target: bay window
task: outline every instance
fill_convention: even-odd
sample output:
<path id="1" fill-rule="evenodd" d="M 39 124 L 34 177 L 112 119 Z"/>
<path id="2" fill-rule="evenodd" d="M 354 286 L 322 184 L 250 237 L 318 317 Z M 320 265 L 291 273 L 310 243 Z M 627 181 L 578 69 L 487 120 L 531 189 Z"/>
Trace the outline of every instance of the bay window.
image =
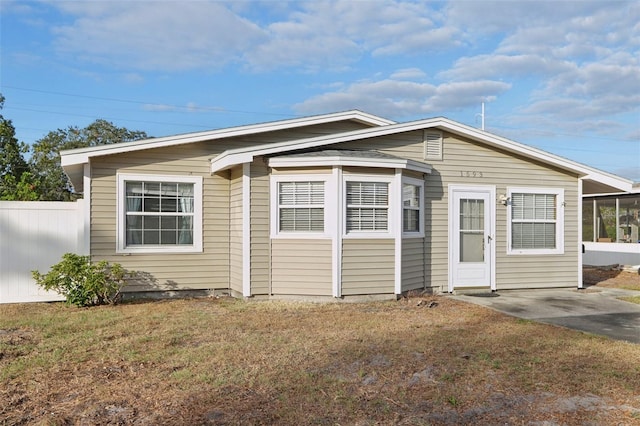
<path id="1" fill-rule="evenodd" d="M 402 189 L 402 205 L 403 235 L 409 235 L 422 236 L 424 232 L 423 225 L 423 219 L 424 214 L 423 205 L 423 200 L 424 182 L 416 179 L 407 178 L 403 178 Z"/>
<path id="2" fill-rule="evenodd" d="M 355 231 L 387 231 L 389 226 L 388 222 L 389 216 L 389 182 L 361 181 L 346 181 L 346 229 L 347 233 Z"/>
<path id="3" fill-rule="evenodd" d="M 288 182 L 278 182 L 278 232 L 324 232 L 324 182 L 320 181 L 290 181 Z"/>

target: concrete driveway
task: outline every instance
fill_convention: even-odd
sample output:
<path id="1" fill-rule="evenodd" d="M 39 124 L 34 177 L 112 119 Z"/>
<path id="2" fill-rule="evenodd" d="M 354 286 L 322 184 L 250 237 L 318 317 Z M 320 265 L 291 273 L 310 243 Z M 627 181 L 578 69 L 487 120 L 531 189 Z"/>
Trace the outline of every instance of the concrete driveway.
<path id="1" fill-rule="evenodd" d="M 451 295 L 454 299 L 489 307 L 512 316 L 544 323 L 552 324 L 595 334 L 607 336 L 614 339 L 640 343 L 640 305 L 616 299 L 622 296 L 639 296 L 640 292 L 627 290 L 592 287 L 586 290 L 566 289 L 507 290 L 491 293 L 481 293 L 473 295 Z"/>

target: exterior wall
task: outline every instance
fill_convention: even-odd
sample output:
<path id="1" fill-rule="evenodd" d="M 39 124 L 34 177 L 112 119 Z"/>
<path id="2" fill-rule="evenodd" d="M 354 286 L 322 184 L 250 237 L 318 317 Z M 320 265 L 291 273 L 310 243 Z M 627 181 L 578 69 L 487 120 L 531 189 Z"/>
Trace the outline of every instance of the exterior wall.
<path id="1" fill-rule="evenodd" d="M 206 142 L 100 157 L 92 160 L 91 214 L 91 252 L 94 259 L 121 263 L 125 268 L 144 272 L 149 279 L 129 285 L 128 291 L 188 289 L 242 289 L 242 203 L 241 168 L 210 176 L 209 160 L 225 150 L 242 146 L 276 142 L 365 127 L 351 122 L 317 126 L 213 142 Z M 426 287 L 446 292 L 448 280 L 448 184 L 494 185 L 498 195 L 506 193 L 509 186 L 563 188 L 565 201 L 564 255 L 507 255 L 507 207 L 497 204 L 496 231 L 496 283 L 498 289 L 577 286 L 579 253 L 578 210 L 581 205 L 578 195 L 577 177 L 518 156 L 445 133 L 443 161 L 429 161 L 434 171 L 425 178 L 425 239 L 402 239 L 402 290 Z M 203 177 L 203 253 L 116 255 L 116 172 L 125 173 L 171 175 L 194 175 Z M 256 158 L 251 165 L 250 217 L 251 295 L 284 294 L 331 295 L 331 243 L 315 240 L 270 240 L 269 219 L 269 169 L 262 158 Z M 394 239 L 359 239 L 348 237 L 342 241 L 342 295 L 394 293 Z M 335 145 L 334 148 L 366 148 L 408 159 L 424 161 L 423 130 Z M 394 172 L 344 167 L 344 174 Z"/>
<path id="2" fill-rule="evenodd" d="M 369 127 L 365 124 L 352 121 L 343 121 L 220 140 L 96 157 L 91 160 L 91 254 L 93 259 L 121 263 L 126 269 L 139 271 L 144 279 L 130 282 L 125 291 L 229 289 L 233 281 L 233 290 L 242 290 L 241 239 L 237 240 L 237 227 L 239 218 L 234 215 L 243 213 L 237 204 L 233 207 L 234 216 L 232 221 L 230 202 L 238 197 L 238 187 L 234 186 L 235 193 L 231 196 L 230 171 L 211 176 L 210 171 L 210 159 L 227 150 L 249 145 L 258 145 L 319 136 Z M 124 255 L 116 253 L 116 173 L 126 173 L 168 175 L 194 175 L 203 177 L 203 253 L 163 254 L 130 254 Z M 269 285 L 268 175 L 266 165 L 257 159 L 251 166 L 251 254 L 251 294 L 267 294 Z M 232 226 L 236 227 L 235 234 L 231 238 L 230 231 Z"/>
<path id="3" fill-rule="evenodd" d="M 345 238 L 342 243 L 342 295 L 393 294 L 394 290 L 395 268 L 395 240 L 391 238 L 387 239 L 361 239 Z"/>
<path id="4" fill-rule="evenodd" d="M 207 142 L 189 145 L 121 154 L 97 158 L 92 161 L 91 210 L 91 253 L 94 260 L 104 260 L 121 263 L 125 268 L 143 273 L 144 279 L 131 282 L 124 290 L 131 291 L 194 289 L 229 289 L 230 246 L 229 241 L 229 199 L 229 173 L 210 176 L 209 161 L 214 150 Z M 116 253 L 116 172 L 164 175 L 194 175 L 203 177 L 203 253 L 143 254 L 120 255 Z"/>
<path id="5" fill-rule="evenodd" d="M 251 238 L 250 248 L 251 256 L 251 295 L 264 295 L 269 294 L 270 272 L 270 240 L 269 197 L 269 170 L 264 161 L 260 157 L 250 165 L 251 184 L 250 197 L 251 211 L 251 228 L 250 232 Z"/>
<path id="6" fill-rule="evenodd" d="M 424 250 L 426 285 L 433 287 L 435 291 L 448 291 L 448 184 L 495 185 L 497 195 L 505 194 L 508 186 L 563 188 L 565 201 L 564 234 L 565 247 L 563 255 L 507 255 L 507 207 L 498 204 L 496 214 L 496 285 L 498 290 L 507 289 L 549 287 L 577 287 L 579 278 L 578 259 L 580 248 L 578 230 L 578 209 L 582 206 L 578 194 L 578 177 L 516 155 L 495 149 L 449 134 L 444 134 L 443 161 L 426 161 L 433 166 L 432 173 L 425 178 L 425 229 Z M 360 146 L 401 157 L 424 162 L 423 131 L 414 131 L 382 138 L 340 144 L 340 148 L 354 148 Z"/>
<path id="7" fill-rule="evenodd" d="M 402 241 L 402 292 L 424 288 L 425 284 L 425 266 L 428 262 L 424 252 L 424 238 L 404 238 Z"/>
<path id="8" fill-rule="evenodd" d="M 271 243 L 272 263 L 272 293 L 280 295 L 332 296 L 332 245 L 331 240 L 311 239 L 307 240 L 289 239 L 273 239 Z"/>
<path id="9" fill-rule="evenodd" d="M 84 242 L 84 199 L 73 202 L 16 202 L 4 201 L 0 202 L 0 303 L 42 302 L 64 300 L 62 296 L 54 292 L 47 292 L 41 289 L 32 278 L 31 270 L 37 270 L 45 274 L 51 266 L 59 262 L 64 254 L 68 252 L 83 255 L 89 251 Z"/>
<path id="10" fill-rule="evenodd" d="M 230 262 L 229 266 L 230 288 L 233 291 L 242 294 L 243 286 L 243 223 L 242 218 L 243 208 L 242 165 L 231 170 L 230 185 L 230 224 L 229 228 L 230 248 Z"/>

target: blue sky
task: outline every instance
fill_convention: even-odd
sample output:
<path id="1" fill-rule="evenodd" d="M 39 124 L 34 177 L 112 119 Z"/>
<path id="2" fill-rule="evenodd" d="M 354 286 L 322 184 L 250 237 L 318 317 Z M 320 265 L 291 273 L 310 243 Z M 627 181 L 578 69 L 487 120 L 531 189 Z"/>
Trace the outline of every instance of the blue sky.
<path id="1" fill-rule="evenodd" d="M 164 136 L 353 109 L 358 109 L 401 122 L 441 115 L 479 128 L 481 105 L 484 101 L 486 130 L 640 182 L 640 1 L 451 1 L 429 2 L 387 1 L 145 1 L 0 1 L 0 91 L 6 98 L 2 114 L 13 121 L 19 139 L 31 144 L 50 131 L 72 125 L 82 127 L 101 117 L 130 130 L 144 130 L 151 136 Z"/>

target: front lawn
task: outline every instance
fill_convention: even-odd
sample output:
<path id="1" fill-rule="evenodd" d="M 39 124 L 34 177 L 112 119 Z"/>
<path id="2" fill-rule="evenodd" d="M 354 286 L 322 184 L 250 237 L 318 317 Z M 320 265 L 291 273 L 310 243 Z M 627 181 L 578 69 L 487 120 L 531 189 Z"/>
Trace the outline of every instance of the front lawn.
<path id="1" fill-rule="evenodd" d="M 392 302 L 360 304 L 316 304 L 285 302 L 251 302 L 212 298 L 123 304 L 118 306 L 79 309 L 57 304 L 0 305 L 0 424 L 371 424 L 518 424 L 538 421 L 553 424 L 640 424 L 640 346 L 504 316 L 491 310 L 442 297 L 430 297 L 426 304 L 415 298 Z"/>

